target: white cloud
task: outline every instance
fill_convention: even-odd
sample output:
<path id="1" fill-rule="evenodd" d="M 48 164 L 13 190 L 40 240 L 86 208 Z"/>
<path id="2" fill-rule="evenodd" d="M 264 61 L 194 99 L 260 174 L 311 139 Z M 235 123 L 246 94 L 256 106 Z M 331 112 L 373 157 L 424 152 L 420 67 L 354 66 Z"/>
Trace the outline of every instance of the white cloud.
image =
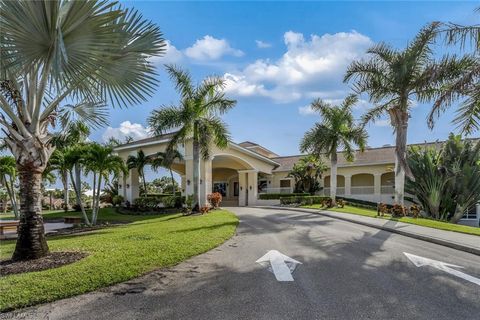
<path id="1" fill-rule="evenodd" d="M 174 46 L 173 46 L 169 40 L 166 40 L 165 53 L 163 56 L 159 57 L 153 57 L 151 61 L 155 64 L 165 64 L 176 63 L 183 59 L 183 53 Z"/>
<path id="2" fill-rule="evenodd" d="M 343 75 L 348 65 L 354 60 L 362 57 L 373 42 L 366 36 L 354 31 L 346 33 L 326 34 L 321 36 L 313 35 L 306 41 L 303 34 L 289 31 L 284 34 L 284 42 L 286 46 L 286 51 L 281 58 L 276 61 L 271 61 L 267 59 L 260 59 L 248 65 L 242 70 L 225 74 L 225 78 L 227 82 L 226 91 L 232 95 L 245 96 L 259 96 L 268 97 L 277 102 L 290 102 L 302 98 L 310 98 L 317 97 L 318 89 L 321 88 L 322 98 L 337 98 L 344 97 L 346 88 L 343 82 Z M 338 92 L 344 92 L 341 96 Z"/>
<path id="3" fill-rule="evenodd" d="M 272 44 L 271 44 L 267 42 L 265 42 L 261 40 L 255 40 L 257 47 L 262 49 L 264 48 L 268 48 L 272 47 Z"/>
<path id="4" fill-rule="evenodd" d="M 131 137 L 135 140 L 143 139 L 149 136 L 149 129 L 144 127 L 140 124 L 136 123 L 132 123 L 129 121 L 125 121 L 120 124 L 120 126 L 115 128 L 109 126 L 102 135 L 102 139 L 106 142 L 112 137 L 122 141 L 127 137 Z"/>
<path id="5" fill-rule="evenodd" d="M 305 105 L 307 106 L 300 107 L 298 108 L 299 114 L 304 116 L 313 115 L 317 113 L 311 108 L 311 105 Z"/>
<path id="6" fill-rule="evenodd" d="M 244 53 L 240 50 L 231 47 L 227 40 L 223 39 L 218 39 L 213 37 L 209 35 L 205 35 L 202 39 L 197 40 L 192 46 L 185 49 L 185 55 L 192 59 L 201 61 L 212 60 L 216 60 L 226 55 L 231 55 L 237 57 L 243 56 Z"/>

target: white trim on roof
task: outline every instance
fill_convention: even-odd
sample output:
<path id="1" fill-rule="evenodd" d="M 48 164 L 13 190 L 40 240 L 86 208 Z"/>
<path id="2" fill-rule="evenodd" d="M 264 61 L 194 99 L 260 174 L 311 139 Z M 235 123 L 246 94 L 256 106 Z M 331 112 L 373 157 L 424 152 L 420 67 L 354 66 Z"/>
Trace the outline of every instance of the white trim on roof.
<path id="1" fill-rule="evenodd" d="M 135 144 L 135 143 L 128 145 L 116 147 L 115 146 L 114 151 L 126 150 L 134 148 L 147 146 L 156 144 L 160 144 L 166 142 L 168 142 L 172 139 L 164 139 L 162 140 L 157 140 L 146 142 Z"/>
<path id="2" fill-rule="evenodd" d="M 276 166 L 279 166 L 280 164 L 268 158 L 257 153 L 240 146 L 238 144 L 231 142 L 228 145 L 242 152 L 246 153 L 251 156 L 269 163 Z"/>

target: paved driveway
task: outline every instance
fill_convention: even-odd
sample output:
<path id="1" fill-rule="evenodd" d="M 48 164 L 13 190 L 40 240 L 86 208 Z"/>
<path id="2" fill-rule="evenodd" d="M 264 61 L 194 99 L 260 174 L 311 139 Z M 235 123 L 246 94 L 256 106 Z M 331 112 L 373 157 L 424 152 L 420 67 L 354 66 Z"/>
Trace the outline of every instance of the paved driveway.
<path id="1" fill-rule="evenodd" d="M 393 319 L 480 319 L 480 286 L 429 266 L 417 267 L 406 258 L 404 252 L 465 267 L 462 272 L 480 278 L 480 257 L 437 245 L 331 218 L 300 212 L 250 208 L 231 208 L 241 220 L 236 236 L 218 248 L 189 260 L 169 270 L 158 271 L 137 279 L 93 293 L 18 312 L 17 317 L 28 319 Z M 303 263 L 293 273 L 294 282 L 278 282 L 273 274 L 254 261 L 271 249 L 275 249 Z"/>

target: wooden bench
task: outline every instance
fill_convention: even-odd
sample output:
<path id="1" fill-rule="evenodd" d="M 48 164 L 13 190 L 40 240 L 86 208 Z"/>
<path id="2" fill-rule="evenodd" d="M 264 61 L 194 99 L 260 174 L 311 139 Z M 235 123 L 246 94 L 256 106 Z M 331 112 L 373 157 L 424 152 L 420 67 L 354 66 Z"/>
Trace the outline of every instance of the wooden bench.
<path id="1" fill-rule="evenodd" d="M 20 221 L 0 221 L 0 235 L 4 235 L 4 230 L 9 230 L 7 229 L 13 230 L 11 229 L 17 230 L 17 229 L 19 222 Z"/>
<path id="2" fill-rule="evenodd" d="M 83 219 L 81 217 L 73 216 L 68 216 L 64 217 L 64 223 L 69 224 L 81 224 Z"/>

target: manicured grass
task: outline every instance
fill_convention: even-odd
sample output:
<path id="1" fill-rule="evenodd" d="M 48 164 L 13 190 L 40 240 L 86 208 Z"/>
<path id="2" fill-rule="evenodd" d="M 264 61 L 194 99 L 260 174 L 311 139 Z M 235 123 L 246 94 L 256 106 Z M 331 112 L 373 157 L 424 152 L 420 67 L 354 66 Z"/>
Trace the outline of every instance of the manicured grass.
<path id="1" fill-rule="evenodd" d="M 130 222 L 151 219 L 159 216 L 151 215 L 147 215 L 143 216 L 139 215 L 130 215 L 120 214 L 116 212 L 114 208 L 104 208 L 99 212 L 98 221 L 101 222 Z M 47 210 L 42 212 L 42 215 L 45 221 L 52 220 L 57 220 L 62 219 L 66 216 L 73 217 L 82 217 L 81 212 L 72 211 L 56 210 L 51 211 Z M 0 219 L 14 219 L 13 213 L 11 214 L 0 214 Z M 91 211 L 87 209 L 87 214 L 91 219 Z"/>
<path id="2" fill-rule="evenodd" d="M 3 311 L 55 300 L 87 292 L 133 278 L 157 268 L 172 266 L 188 258 L 212 249 L 231 237 L 234 233 L 238 220 L 232 213 L 222 210 L 216 210 L 205 215 L 184 217 L 180 214 L 157 216 L 127 216 L 134 223 L 98 230 L 93 232 L 66 236 L 50 237 L 48 241 L 51 251 L 81 251 L 89 253 L 89 256 L 75 263 L 54 269 L 0 277 L 0 310 Z M 14 249 L 15 241 L 2 241 L 1 246 L 1 257 L 5 259 L 11 255 Z M 100 216 L 110 216 L 119 220 L 113 210 L 102 209 Z"/>
<path id="3" fill-rule="evenodd" d="M 66 214 L 64 212 L 64 210 L 46 210 L 42 212 L 42 214 L 44 217 L 44 218 L 50 215 L 62 214 Z M 0 220 L 9 220 L 14 219 L 14 215 L 13 212 L 8 212 L 6 213 L 0 213 Z M 71 213 L 73 212 L 69 212 L 67 213 Z"/>
<path id="4" fill-rule="evenodd" d="M 324 208 L 320 205 L 314 205 L 310 206 L 303 206 L 306 208 L 320 209 L 337 212 L 353 214 L 372 217 L 376 218 L 380 218 L 403 222 L 432 228 L 463 233 L 467 234 L 480 236 L 480 228 L 473 227 L 456 224 L 429 219 L 421 218 L 404 217 L 398 218 L 393 218 L 389 215 L 382 217 L 377 217 L 377 212 L 374 210 L 349 206 L 348 205 L 343 208 Z"/>

